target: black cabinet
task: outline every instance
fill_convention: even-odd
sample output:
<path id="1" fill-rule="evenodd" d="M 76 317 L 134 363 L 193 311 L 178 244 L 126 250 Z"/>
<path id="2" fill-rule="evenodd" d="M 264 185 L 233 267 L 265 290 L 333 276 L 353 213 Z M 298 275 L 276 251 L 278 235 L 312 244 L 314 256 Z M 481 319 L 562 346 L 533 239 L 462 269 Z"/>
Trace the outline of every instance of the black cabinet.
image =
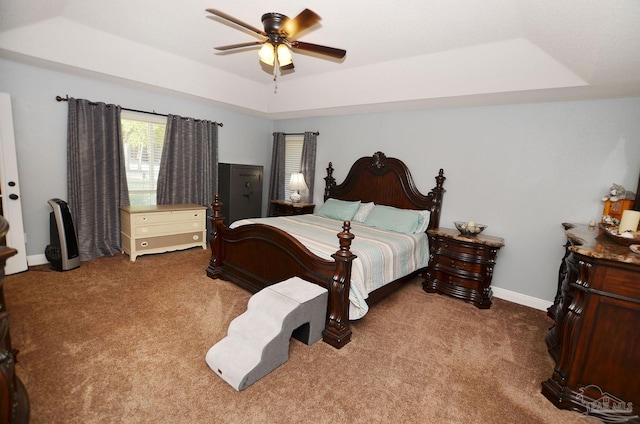
<path id="1" fill-rule="evenodd" d="M 218 170 L 218 190 L 223 205 L 221 211 L 225 219 L 225 224 L 229 224 L 240 219 L 257 217 L 261 217 L 262 205 L 263 167 L 256 165 L 246 165 L 238 164 L 220 163 Z"/>

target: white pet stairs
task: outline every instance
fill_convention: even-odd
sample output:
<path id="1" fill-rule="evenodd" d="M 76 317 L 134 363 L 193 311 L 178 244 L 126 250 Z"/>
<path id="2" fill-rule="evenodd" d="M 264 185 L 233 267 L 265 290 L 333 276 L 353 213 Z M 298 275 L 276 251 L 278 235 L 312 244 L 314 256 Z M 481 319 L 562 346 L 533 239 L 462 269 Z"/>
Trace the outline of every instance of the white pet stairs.
<path id="1" fill-rule="evenodd" d="M 246 312 L 236 318 L 230 323 L 227 336 L 214 345 L 206 355 L 206 362 L 213 371 L 239 392 L 263 377 L 288 360 L 289 352 L 289 341 L 292 336 L 308 345 L 312 344 L 321 339 L 325 324 L 328 294 L 326 289 L 296 277 L 270 286 L 253 295 L 249 300 Z"/>

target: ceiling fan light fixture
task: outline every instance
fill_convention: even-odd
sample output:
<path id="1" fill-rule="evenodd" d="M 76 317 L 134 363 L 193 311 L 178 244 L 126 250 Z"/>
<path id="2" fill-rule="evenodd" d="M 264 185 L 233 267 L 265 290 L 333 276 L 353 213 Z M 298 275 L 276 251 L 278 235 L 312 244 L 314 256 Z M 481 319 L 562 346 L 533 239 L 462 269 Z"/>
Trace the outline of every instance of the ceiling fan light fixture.
<path id="1" fill-rule="evenodd" d="M 264 63 L 270 66 L 274 66 L 275 58 L 275 48 L 271 43 L 267 42 L 262 45 L 262 46 L 258 53 L 260 60 Z"/>
<path id="2" fill-rule="evenodd" d="M 277 50 L 278 62 L 279 66 L 286 66 L 291 64 L 292 62 L 292 55 L 291 51 L 287 45 L 285 44 L 280 44 L 277 46 Z"/>

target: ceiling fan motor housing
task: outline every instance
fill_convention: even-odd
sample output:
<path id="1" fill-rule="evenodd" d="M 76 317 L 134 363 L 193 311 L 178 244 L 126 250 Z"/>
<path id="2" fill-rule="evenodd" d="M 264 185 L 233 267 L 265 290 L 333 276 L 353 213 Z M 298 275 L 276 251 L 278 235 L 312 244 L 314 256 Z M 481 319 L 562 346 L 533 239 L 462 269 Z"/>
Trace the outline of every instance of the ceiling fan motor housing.
<path id="1" fill-rule="evenodd" d="M 281 42 L 281 38 L 286 38 L 288 34 L 285 30 L 285 25 L 289 18 L 285 15 L 278 13 L 272 12 L 274 13 L 265 13 L 262 17 L 262 22 L 264 26 L 264 30 L 267 35 L 272 42 Z"/>

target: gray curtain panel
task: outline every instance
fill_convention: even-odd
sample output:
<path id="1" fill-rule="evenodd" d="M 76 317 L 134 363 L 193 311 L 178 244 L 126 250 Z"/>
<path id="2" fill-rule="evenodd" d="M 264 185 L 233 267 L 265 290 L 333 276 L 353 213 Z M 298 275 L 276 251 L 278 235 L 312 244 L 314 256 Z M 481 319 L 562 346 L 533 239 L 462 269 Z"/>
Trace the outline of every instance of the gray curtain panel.
<path id="1" fill-rule="evenodd" d="M 68 186 L 68 203 L 75 222 L 79 248 L 80 259 L 84 261 L 107 255 L 113 255 L 120 252 L 120 206 L 127 206 L 129 202 L 123 147 L 121 141 L 120 106 L 92 102 L 82 99 L 68 98 L 68 141 L 67 150 Z"/>
<path id="2" fill-rule="evenodd" d="M 309 189 L 300 191 L 302 201 L 313 203 L 313 197 L 315 174 L 317 139 L 317 133 L 311 132 L 305 132 L 304 135 L 301 162 L 301 172 Z"/>
<path id="3" fill-rule="evenodd" d="M 157 204 L 174 204 L 193 203 L 204 206 L 210 206 L 217 190 L 218 164 L 218 126 L 215 122 L 190 118 L 185 118 L 175 115 L 168 115 L 164 144 L 158 177 L 157 188 Z"/>
<path id="4" fill-rule="evenodd" d="M 286 150 L 285 137 L 285 133 L 279 132 L 275 132 L 273 135 L 273 141 L 272 158 L 270 179 L 269 192 L 269 200 L 284 199 L 285 187 L 285 156 Z M 268 216 L 272 216 L 273 213 L 271 203 L 269 206 Z"/>

